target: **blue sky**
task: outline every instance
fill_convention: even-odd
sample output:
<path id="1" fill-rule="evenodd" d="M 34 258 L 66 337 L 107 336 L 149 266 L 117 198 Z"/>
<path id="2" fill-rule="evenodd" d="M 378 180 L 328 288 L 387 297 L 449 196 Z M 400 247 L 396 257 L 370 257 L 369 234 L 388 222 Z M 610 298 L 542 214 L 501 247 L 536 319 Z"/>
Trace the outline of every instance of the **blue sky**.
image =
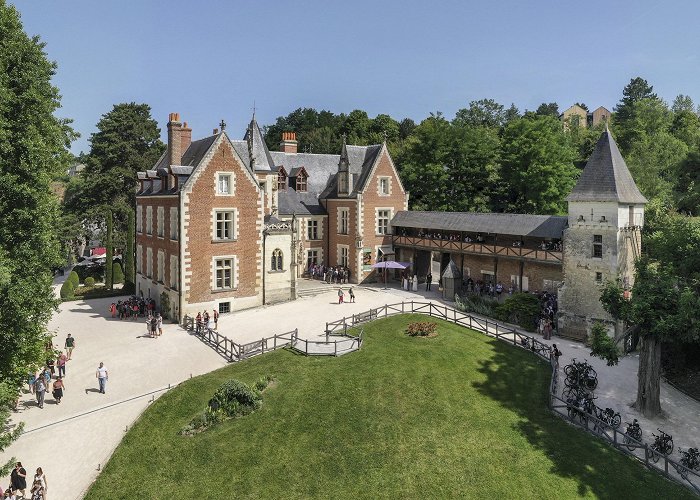
<path id="1" fill-rule="evenodd" d="M 612 109 L 621 96 L 622 89 L 634 75 L 646 78 L 660 96 L 670 102 L 680 92 L 700 102 L 700 66 L 698 62 L 700 3 L 696 0 L 647 1 L 556 0 L 450 1 L 289 1 L 73 0 L 55 1 L 15 0 L 27 32 L 44 40 L 49 57 L 59 63 L 55 82 L 63 95 L 61 116 L 72 118 L 82 137 L 73 145 L 73 151 L 89 150 L 88 139 L 101 115 L 109 111 L 116 102 L 148 102 L 163 131 L 168 112 L 179 112 L 193 129 L 194 138 L 205 136 L 224 118 L 232 135 L 241 137 L 256 102 L 258 122 L 265 125 L 301 106 L 340 112 L 363 109 L 373 116 L 384 112 L 397 119 L 409 116 L 417 121 L 437 110 L 450 117 L 472 100 L 491 97 L 505 104 L 515 103 L 521 110 L 536 108 L 542 101 L 557 101 L 561 110 L 580 100 L 592 108 L 602 105 Z"/>

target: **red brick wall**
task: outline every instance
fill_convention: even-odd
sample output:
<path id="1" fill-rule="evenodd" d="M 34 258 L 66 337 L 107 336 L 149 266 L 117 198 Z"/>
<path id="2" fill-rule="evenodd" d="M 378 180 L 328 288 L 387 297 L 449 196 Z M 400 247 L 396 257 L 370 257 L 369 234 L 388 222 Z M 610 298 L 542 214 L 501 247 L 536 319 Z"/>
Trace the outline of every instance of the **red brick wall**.
<path id="1" fill-rule="evenodd" d="M 351 198 L 342 200 L 332 199 L 327 200 L 328 222 L 328 231 L 329 254 L 326 261 L 330 266 L 334 266 L 338 264 L 340 259 L 337 249 L 338 244 L 348 245 L 349 249 L 348 266 L 351 271 L 351 279 L 354 283 L 358 271 L 356 265 L 358 257 L 355 240 L 358 231 L 357 222 L 357 200 Z M 349 213 L 348 224 L 348 234 L 338 234 L 338 208 L 348 208 Z"/>
<path id="2" fill-rule="evenodd" d="M 191 273 L 188 290 L 185 297 L 187 303 L 207 302 L 229 297 L 253 297 L 260 292 L 261 246 L 261 232 L 262 216 L 260 210 L 260 196 L 257 184 L 239 161 L 227 141 L 222 140 L 205 166 L 197 169 L 191 190 L 185 199 L 185 209 L 188 219 L 186 223 L 185 258 L 190 260 L 184 271 Z M 212 291 L 212 257 L 236 255 L 238 264 L 237 276 L 238 286 L 236 290 Z M 212 210 L 216 208 L 237 208 L 237 237 L 234 242 L 212 242 Z M 233 196 L 216 196 L 216 172 L 232 172 L 235 177 L 234 183 L 235 189 Z"/>
<path id="3" fill-rule="evenodd" d="M 380 156 L 373 174 L 367 181 L 362 194 L 361 205 L 363 220 L 363 247 L 372 249 L 374 260 L 376 256 L 376 245 L 391 246 L 391 235 L 376 235 L 376 216 L 375 209 L 379 207 L 393 207 L 393 214 L 401 210 L 407 209 L 406 194 L 401 185 L 398 176 L 391 163 L 388 153 L 385 148 Z M 381 196 L 378 192 L 378 177 L 390 177 L 390 196 Z M 368 272 L 362 276 L 368 276 Z"/>
<path id="4" fill-rule="evenodd" d="M 152 248 L 153 254 L 153 260 L 152 264 L 153 276 L 152 280 L 155 285 L 157 281 L 157 257 L 159 249 L 164 251 L 164 267 L 163 284 L 168 288 L 171 282 L 170 271 L 170 255 L 179 256 L 179 242 L 170 239 L 170 208 L 179 206 L 178 195 L 164 195 L 162 196 L 155 196 L 137 197 L 136 204 L 142 207 L 142 219 L 141 224 L 142 232 L 136 234 L 136 244 L 142 246 L 142 273 L 145 277 L 148 268 L 146 260 L 147 254 L 146 248 Z M 158 237 L 158 206 L 164 208 L 164 224 L 163 237 Z M 152 206 L 152 235 L 147 235 L 146 216 L 148 206 Z"/>

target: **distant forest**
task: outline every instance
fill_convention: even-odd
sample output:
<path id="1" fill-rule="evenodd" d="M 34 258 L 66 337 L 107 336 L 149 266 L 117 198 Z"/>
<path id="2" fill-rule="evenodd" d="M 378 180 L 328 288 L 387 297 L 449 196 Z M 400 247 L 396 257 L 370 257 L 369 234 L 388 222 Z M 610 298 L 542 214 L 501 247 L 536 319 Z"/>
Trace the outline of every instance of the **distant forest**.
<path id="1" fill-rule="evenodd" d="M 411 208 L 431 210 L 563 214 L 566 210 L 565 198 L 572 188 L 605 125 L 581 127 L 561 121 L 558 103 L 543 103 L 534 111 L 520 112 L 513 103 L 508 107 L 491 99 L 470 102 L 451 119 L 439 112 L 433 113 L 417 124 L 410 118 L 396 119 L 383 113 L 371 119 L 365 111 L 355 110 L 347 114 L 301 107 L 264 128 L 270 149 L 277 149 L 283 131 L 296 131 L 300 152 L 339 153 L 344 134 L 348 144 L 365 145 L 386 141 L 410 196 Z M 688 95 L 678 95 L 670 106 L 656 95 L 648 82 L 640 77 L 630 80 L 614 110 L 609 126 L 640 189 L 648 199 L 681 212 L 697 215 L 700 199 L 700 120 L 696 106 Z"/>

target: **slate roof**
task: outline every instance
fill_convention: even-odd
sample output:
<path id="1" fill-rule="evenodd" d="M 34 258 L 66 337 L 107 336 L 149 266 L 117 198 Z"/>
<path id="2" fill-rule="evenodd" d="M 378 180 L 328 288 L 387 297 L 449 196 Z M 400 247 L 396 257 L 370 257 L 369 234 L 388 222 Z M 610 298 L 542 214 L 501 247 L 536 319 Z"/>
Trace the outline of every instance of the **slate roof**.
<path id="1" fill-rule="evenodd" d="M 278 210 L 281 215 L 289 215 L 296 214 L 300 216 L 307 215 L 326 215 L 325 209 L 321 204 L 317 194 L 309 192 L 297 192 L 289 187 L 287 190 L 278 190 Z"/>
<path id="2" fill-rule="evenodd" d="M 255 171 L 270 171 L 275 164 L 264 140 L 262 132 L 258 125 L 254 115 L 245 134 L 244 139 L 248 148 L 248 164 L 251 169 Z M 251 164 L 251 159 L 254 162 Z"/>
<path id="3" fill-rule="evenodd" d="M 601 136 L 581 175 L 566 201 L 601 202 L 615 202 L 619 203 L 642 204 L 647 203 L 647 199 L 642 195 L 634 181 L 624 160 L 610 132 L 606 129 Z"/>
<path id="4" fill-rule="evenodd" d="M 340 155 L 324 154 L 298 153 L 270 152 L 271 157 L 276 167 L 282 166 L 289 173 L 299 168 L 304 167 L 308 175 L 307 182 L 307 192 L 314 193 L 318 196 L 325 190 L 332 178 L 337 172 Z"/>
<path id="5" fill-rule="evenodd" d="M 190 175 L 194 169 L 194 167 L 192 166 L 171 166 L 171 169 L 174 175 Z"/>
<path id="6" fill-rule="evenodd" d="M 182 156 L 181 166 L 187 166 L 196 167 L 201 161 L 209 149 L 216 140 L 219 134 L 217 134 L 196 141 L 192 141 L 190 145 Z"/>
<path id="7" fill-rule="evenodd" d="M 482 213 L 454 212 L 405 211 L 398 211 L 391 222 L 392 226 L 399 227 L 421 228 L 427 230 L 466 232 L 475 233 L 491 233 L 518 236 L 561 239 L 568 220 L 566 216 L 533 215 L 527 214 Z"/>
<path id="8" fill-rule="evenodd" d="M 443 272 L 442 278 L 455 279 L 461 279 L 462 274 L 458 267 L 452 259 L 448 265 Z"/>

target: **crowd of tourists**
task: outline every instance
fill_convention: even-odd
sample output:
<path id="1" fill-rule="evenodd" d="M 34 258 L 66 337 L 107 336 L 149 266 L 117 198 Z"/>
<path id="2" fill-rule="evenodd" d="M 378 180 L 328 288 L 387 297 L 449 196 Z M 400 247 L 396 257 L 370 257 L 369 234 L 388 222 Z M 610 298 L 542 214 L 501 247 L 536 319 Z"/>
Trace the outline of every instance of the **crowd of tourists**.
<path id="1" fill-rule="evenodd" d="M 197 334 L 204 332 L 206 329 L 213 330 L 218 330 L 219 313 L 215 308 L 210 315 L 206 309 L 203 313 L 199 311 L 195 319 L 195 324 L 194 326 Z"/>
<path id="2" fill-rule="evenodd" d="M 21 462 L 16 462 L 15 466 L 12 470 L 10 484 L 4 492 L 0 485 L 0 497 L 4 500 L 15 500 L 24 499 L 28 491 L 30 500 L 46 500 L 48 487 L 46 476 L 41 467 L 37 468 L 34 476 L 31 482 L 31 487 L 28 489 L 27 473 Z"/>
<path id="3" fill-rule="evenodd" d="M 328 283 L 343 284 L 347 284 L 350 280 L 350 269 L 343 266 L 328 267 L 322 264 L 312 264 L 308 267 L 307 274 L 312 279 L 318 279 Z"/>
<path id="4" fill-rule="evenodd" d="M 46 362 L 42 368 L 37 372 L 29 373 L 27 381 L 29 392 L 35 395 L 38 407 L 43 410 L 46 394 L 50 390 L 56 404 L 60 404 L 66 387 L 64 379 L 66 375 L 66 370 L 67 362 L 71 359 L 73 351 L 75 347 L 75 340 L 69 333 L 65 340 L 63 350 L 59 350 L 54 347 L 53 343 L 50 339 L 46 345 Z"/>
<path id="5" fill-rule="evenodd" d="M 556 295 L 546 291 L 539 294 L 540 300 L 540 314 L 537 320 L 537 331 L 547 340 L 551 339 L 552 332 L 556 329 L 556 323 L 555 319 L 558 308 L 557 297 Z"/>
<path id="6" fill-rule="evenodd" d="M 110 305 L 109 309 L 112 318 L 119 317 L 120 320 L 127 319 L 135 320 L 139 317 L 147 317 L 155 315 L 156 304 L 154 299 L 136 296 L 132 296 L 131 298 L 124 300 L 120 300 Z"/>

